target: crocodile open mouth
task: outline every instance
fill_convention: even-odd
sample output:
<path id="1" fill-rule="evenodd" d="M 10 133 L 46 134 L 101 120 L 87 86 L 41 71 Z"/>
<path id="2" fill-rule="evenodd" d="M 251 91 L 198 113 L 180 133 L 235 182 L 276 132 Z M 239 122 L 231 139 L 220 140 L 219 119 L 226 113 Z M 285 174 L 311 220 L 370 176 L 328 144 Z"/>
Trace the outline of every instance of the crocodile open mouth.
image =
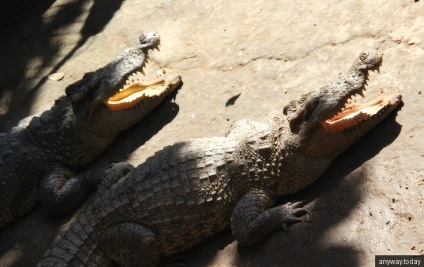
<path id="1" fill-rule="evenodd" d="M 142 72 L 137 72 L 129 76 L 127 80 L 126 85 L 121 89 L 114 95 L 108 99 L 105 103 L 111 111 L 115 111 L 128 109 L 136 105 L 144 99 L 148 98 L 152 98 L 160 95 L 164 93 L 170 86 L 174 84 L 179 83 L 180 79 L 179 75 L 175 73 L 167 73 L 167 69 L 162 68 L 161 74 L 157 77 L 153 79 L 145 81 Z"/>
<path id="2" fill-rule="evenodd" d="M 344 107 L 335 115 L 331 118 L 320 123 L 326 131 L 331 132 L 337 132 L 352 128 L 360 123 L 380 116 L 389 112 L 396 106 L 400 103 L 401 99 L 401 95 L 397 93 L 387 95 L 383 95 L 373 100 L 366 103 L 346 103 Z"/>

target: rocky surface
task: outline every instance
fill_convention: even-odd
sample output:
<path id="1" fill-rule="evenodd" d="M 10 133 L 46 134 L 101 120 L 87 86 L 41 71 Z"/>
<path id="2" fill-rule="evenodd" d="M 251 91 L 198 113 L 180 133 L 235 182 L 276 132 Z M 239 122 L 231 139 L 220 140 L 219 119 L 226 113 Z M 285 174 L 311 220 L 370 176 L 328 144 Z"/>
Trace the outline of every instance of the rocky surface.
<path id="1" fill-rule="evenodd" d="M 152 52 L 148 73 L 161 66 L 179 69 L 185 83 L 177 94 L 140 124 L 127 131 L 97 162 L 128 161 L 136 165 L 164 146 L 190 138 L 223 135 L 234 121 L 248 118 L 262 121 L 301 93 L 326 83 L 339 72 L 348 67 L 359 52 L 369 47 L 380 46 L 385 53 L 380 73 L 371 74 L 368 90 L 369 97 L 383 88 L 388 91 L 401 90 L 404 105 L 354 147 L 339 157 L 325 175 L 309 188 L 284 200 L 306 200 L 311 210 L 313 222 L 294 225 L 286 232 L 278 231 L 256 246 L 241 249 L 228 230 L 184 254 L 179 260 L 191 266 L 374 266 L 374 254 L 424 254 L 424 166 L 424 145 L 422 141 L 424 130 L 424 2 L 419 0 L 383 1 L 352 1 L 334 2 L 304 1 L 297 3 L 290 1 L 177 1 L 122 1 L 68 0 L 28 2 L 34 7 L 16 11 L 16 5 L 4 6 L 10 14 L 20 13 L 19 20 L 1 20 L 0 56 L 0 130 L 6 131 L 22 118 L 48 108 L 64 91 L 65 86 L 80 78 L 84 73 L 102 66 L 135 40 L 142 30 L 155 29 L 162 37 L 161 52 Z M 74 215 L 58 221 L 46 218 L 39 208 L 16 223 L 0 232 L 0 266 L 30 266 L 37 262 L 59 232 L 67 228 Z M 47 74 L 62 71 L 66 76 L 60 81 L 47 80 Z"/>

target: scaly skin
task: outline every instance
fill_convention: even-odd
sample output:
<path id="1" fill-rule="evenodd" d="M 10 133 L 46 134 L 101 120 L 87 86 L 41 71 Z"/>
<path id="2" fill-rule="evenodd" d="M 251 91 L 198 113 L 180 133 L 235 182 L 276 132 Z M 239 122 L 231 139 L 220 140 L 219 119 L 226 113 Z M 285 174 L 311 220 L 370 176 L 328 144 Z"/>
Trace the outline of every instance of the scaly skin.
<path id="1" fill-rule="evenodd" d="M 368 70 L 377 67 L 381 61 L 381 56 L 376 50 L 368 53 L 362 53 L 349 70 L 341 74 L 332 82 L 303 96 L 300 100 L 292 102 L 284 108 L 284 112 L 273 116 L 265 124 L 247 120 L 234 123 L 226 137 L 202 138 L 179 143 L 165 148 L 135 168 L 125 163 L 118 164 L 105 171 L 105 181 L 93 204 L 86 209 L 45 255 L 47 257 L 37 266 L 156 266 L 160 259 L 187 249 L 231 225 L 234 236 L 241 245 L 250 245 L 256 243 L 275 230 L 287 224 L 301 221 L 300 217 L 308 212 L 300 203 L 289 203 L 274 207 L 279 196 L 299 191 L 313 182 L 327 169 L 335 157 L 359 139 L 389 114 L 400 102 L 400 95 L 384 96 L 382 100 L 361 106 L 364 113 L 372 113 L 366 108 L 373 107 L 375 114 L 365 115 L 361 112 L 354 116 L 363 119 L 359 121 L 348 117 L 338 121 L 332 117 L 343 107 L 350 96 L 362 92 Z M 346 106 L 343 114 L 352 114 L 359 109 L 359 105 L 353 104 Z M 338 119 L 345 117 L 339 114 Z"/>
<path id="2" fill-rule="evenodd" d="M 159 35 L 153 31 L 141 35 L 138 41 L 105 67 L 86 75 L 80 80 L 66 88 L 66 95 L 58 99 L 53 107 L 39 116 L 34 116 L 25 128 L 21 125 L 6 134 L 0 134 L 0 228 L 29 211 L 39 200 L 51 215 L 63 215 L 78 206 L 97 183 L 99 179 L 91 179 L 85 174 L 77 175 L 77 169 L 90 163 L 114 140 L 118 133 L 139 121 L 155 107 L 180 84 L 180 76 L 173 71 L 164 72 L 150 84 L 141 80 L 140 73 L 146 60 L 148 50 L 158 47 Z M 129 88 L 143 90 L 139 97 L 128 100 L 121 95 L 128 91 L 118 92 L 122 88 Z M 111 96 L 120 99 L 119 104 L 109 103 Z"/>

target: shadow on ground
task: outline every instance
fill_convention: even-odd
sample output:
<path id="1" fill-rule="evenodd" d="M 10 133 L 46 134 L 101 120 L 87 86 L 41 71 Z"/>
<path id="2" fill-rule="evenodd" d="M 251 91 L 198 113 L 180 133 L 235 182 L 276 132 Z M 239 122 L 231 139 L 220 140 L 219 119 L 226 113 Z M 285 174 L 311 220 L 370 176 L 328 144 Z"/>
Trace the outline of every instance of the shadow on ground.
<path id="1" fill-rule="evenodd" d="M 125 162 L 128 160 L 128 156 L 137 149 L 142 146 L 162 129 L 167 124 L 171 122 L 177 115 L 179 111 L 179 106 L 174 101 L 179 91 L 183 85 L 183 82 L 171 95 L 164 99 L 162 103 L 150 113 L 140 122 L 136 124 L 127 130 L 122 132 L 109 148 L 100 155 L 89 168 L 96 166 L 103 166 L 112 163 L 121 162 Z"/>
<path id="2" fill-rule="evenodd" d="M 6 131 L 16 124 L 19 120 L 29 115 L 31 105 L 35 94 L 45 80 L 47 75 L 56 71 L 92 36 L 102 31 L 122 4 L 123 0 L 109 1 L 95 0 L 91 1 L 77 0 L 54 6 L 56 1 L 40 1 L 19 0 L 15 1 L 7 1 L 2 4 L 0 24 L 0 55 L 2 59 L 0 65 L 0 132 Z M 83 20 L 84 24 L 79 32 L 75 32 L 74 25 L 86 15 L 88 16 Z M 78 35 L 78 41 L 69 41 L 64 38 L 72 39 L 68 35 Z M 65 46 L 69 52 L 65 55 L 61 55 L 61 51 Z"/>

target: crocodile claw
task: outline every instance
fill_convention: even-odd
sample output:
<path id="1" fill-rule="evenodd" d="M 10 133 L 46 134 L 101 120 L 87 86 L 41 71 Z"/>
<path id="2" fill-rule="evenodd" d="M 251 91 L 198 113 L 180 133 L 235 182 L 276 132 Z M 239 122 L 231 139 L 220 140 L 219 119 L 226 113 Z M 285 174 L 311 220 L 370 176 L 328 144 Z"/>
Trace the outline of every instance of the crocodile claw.
<path id="1" fill-rule="evenodd" d="M 309 213 L 310 215 L 309 209 L 302 207 L 306 204 L 305 203 L 301 201 L 297 202 L 293 203 L 289 202 L 285 204 L 280 206 L 282 210 L 283 210 L 285 215 L 282 217 L 281 222 L 281 227 L 284 231 L 288 231 L 288 224 L 292 224 L 300 222 L 306 222 L 310 221 Z M 306 217 L 304 221 L 301 217 L 305 215 L 306 215 Z"/>

